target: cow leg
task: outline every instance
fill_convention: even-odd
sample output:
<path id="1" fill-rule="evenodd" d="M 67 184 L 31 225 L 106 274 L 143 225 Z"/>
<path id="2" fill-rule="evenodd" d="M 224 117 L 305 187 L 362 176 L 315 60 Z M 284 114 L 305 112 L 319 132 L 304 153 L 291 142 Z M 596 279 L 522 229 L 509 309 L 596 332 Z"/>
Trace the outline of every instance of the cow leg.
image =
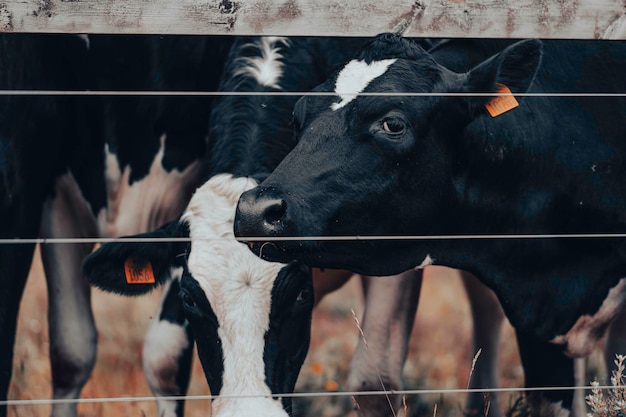
<path id="1" fill-rule="evenodd" d="M 498 344 L 504 317 L 504 313 L 496 296 L 491 290 L 481 283 L 474 276 L 464 272 L 461 275 L 469 300 L 473 321 L 473 352 L 481 351 L 470 379 L 469 388 L 496 388 L 498 384 Z M 467 399 L 465 414 L 469 416 L 487 416 L 496 417 L 500 415 L 500 409 L 497 395 L 493 393 L 486 395 L 482 393 L 470 393 Z"/>
<path id="2" fill-rule="evenodd" d="M 528 335 L 518 331 L 517 336 L 520 355 L 525 375 L 525 387 L 570 387 L 574 385 L 574 360 L 563 353 L 561 346 L 538 340 Z M 555 390 L 553 391 L 533 391 L 526 394 L 527 401 L 530 408 L 530 415 L 537 417 L 564 417 L 569 416 L 573 401 L 573 390 Z"/>
<path id="3" fill-rule="evenodd" d="M 365 338 L 360 338 L 351 362 L 348 386 L 349 391 L 397 390 L 403 388 L 402 373 L 407 354 L 410 335 L 412 330 L 422 283 L 422 272 L 412 270 L 393 277 L 362 277 L 365 300 L 365 309 L 361 326 Z M 362 416 L 402 415 L 402 398 L 398 396 L 356 396 L 358 414 Z"/>
<path id="4" fill-rule="evenodd" d="M 189 385 L 192 362 L 194 341 L 190 326 L 184 317 L 182 305 L 178 294 L 180 287 L 178 280 L 174 280 L 165 293 L 159 315 L 152 322 L 144 340 L 143 351 L 143 364 L 144 374 L 152 391 L 157 398 L 158 413 L 159 417 L 182 417 L 184 413 L 184 400 L 167 400 L 158 397 L 185 395 Z"/>
<path id="5" fill-rule="evenodd" d="M 585 417 L 587 414 L 587 409 L 584 397 L 588 393 L 584 390 L 575 390 L 574 393 L 572 409 L 570 416 L 573 417 Z M 589 384 L 586 381 L 586 358 L 576 358 L 574 361 L 574 378 L 576 386 L 585 386 Z"/>
<path id="6" fill-rule="evenodd" d="M 604 350 L 605 360 L 607 372 L 607 381 L 611 381 L 608 377 L 615 368 L 615 354 L 626 355 L 626 310 L 622 310 L 611 323 L 608 330 L 608 334 Z M 590 383 L 586 380 L 586 384 Z"/>
<path id="7" fill-rule="evenodd" d="M 615 319 L 611 323 L 608 329 L 606 341 L 604 348 L 604 357 L 607 373 L 605 382 L 610 382 L 611 371 L 615 369 L 615 354 L 626 354 L 626 311 L 621 311 Z M 580 389 L 575 391 L 571 417 L 585 417 L 587 413 L 587 408 L 584 397 L 589 391 Z M 587 380 L 586 373 L 586 359 L 579 358 L 575 360 L 575 378 L 576 386 L 581 387 L 589 387 L 590 381 Z"/>
<path id="8" fill-rule="evenodd" d="M 9 388 L 12 371 L 15 336 L 19 306 L 33 256 L 34 245 L 20 244 L 16 245 L 4 245 L 0 251 L 0 263 L 3 273 L 0 280 L 0 400 L 6 400 Z M 0 405 L 0 417 L 6 416 L 8 408 L 4 405 Z M 2 236 L 13 237 L 20 236 L 17 234 L 7 234 Z"/>
<path id="9" fill-rule="evenodd" d="M 48 244 L 41 247 L 42 259 L 48 285 L 50 356 L 54 399 L 77 399 L 95 364 L 97 336 L 90 300 L 90 287 L 87 280 L 83 278 L 81 270 L 83 258 L 92 250 L 92 244 Z M 44 203 L 41 228 L 42 236 L 51 237 L 91 237 L 96 236 L 95 222 L 76 185 L 70 174 L 57 179 L 55 186 L 55 196 Z M 67 417 L 76 416 L 76 404 L 55 404 L 52 408 L 51 416 Z"/>

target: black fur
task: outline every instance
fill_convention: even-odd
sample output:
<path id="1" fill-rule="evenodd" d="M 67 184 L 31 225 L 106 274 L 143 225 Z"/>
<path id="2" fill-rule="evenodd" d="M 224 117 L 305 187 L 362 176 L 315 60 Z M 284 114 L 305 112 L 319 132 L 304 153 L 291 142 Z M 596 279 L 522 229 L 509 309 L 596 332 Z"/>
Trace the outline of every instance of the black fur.
<path id="1" fill-rule="evenodd" d="M 431 97 L 360 97 L 336 112 L 329 109 L 327 98 L 310 97 L 300 111 L 306 114 L 298 145 L 260 186 L 243 194 L 234 224 L 237 236 L 279 236 L 436 235 L 626 233 L 626 213 L 624 209 L 626 142 L 626 99 L 622 97 L 525 97 L 516 108 L 493 119 L 483 106 L 491 97 Z M 392 275 L 421 264 L 428 254 L 436 263 L 470 271 L 496 292 L 511 323 L 516 327 L 529 377 L 527 383 L 536 386 L 571 384 L 571 359 L 557 353 L 568 346 L 550 347 L 548 341 L 567 332 L 580 316 L 595 314 L 616 282 L 626 275 L 626 245 L 623 239 L 580 239 L 380 240 L 349 242 L 278 242 L 264 246 L 263 257 L 272 261 L 300 260 L 316 267 L 344 268 L 370 275 Z M 371 82 L 367 91 L 453 92 L 492 93 L 498 83 L 507 85 L 515 93 L 626 92 L 626 46 L 625 42 L 450 40 L 415 58 L 406 53 L 406 41 L 386 34 L 370 45 L 370 56 L 390 57 L 387 51 L 396 50 L 398 60 L 384 75 Z M 572 392 L 546 393 L 545 398 L 560 400 L 569 408 Z M 253 248 L 258 255 L 262 241 Z"/>
<path id="2" fill-rule="evenodd" d="M 155 288 L 168 282 L 171 278 L 170 272 L 171 268 L 182 267 L 189 247 L 189 242 L 179 242 L 165 241 L 161 243 L 129 242 L 121 242 L 107 243 L 86 258 L 83 268 L 84 273 L 91 285 L 106 291 L 128 296 L 137 296 L 150 292 Z M 155 278 L 155 284 L 129 284 L 126 279 L 124 264 L 130 258 L 140 264 L 147 262 L 151 263 Z M 130 237 L 131 238 L 167 239 L 176 238 L 189 238 L 189 232 L 186 224 L 175 221 L 165 225 L 154 231 Z"/>

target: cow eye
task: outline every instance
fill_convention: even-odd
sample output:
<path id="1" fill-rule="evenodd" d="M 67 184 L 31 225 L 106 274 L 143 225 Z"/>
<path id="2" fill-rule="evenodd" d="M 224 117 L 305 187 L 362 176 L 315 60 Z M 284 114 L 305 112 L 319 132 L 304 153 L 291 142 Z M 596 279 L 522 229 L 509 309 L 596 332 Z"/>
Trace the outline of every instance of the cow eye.
<path id="1" fill-rule="evenodd" d="M 405 126 L 405 122 L 401 119 L 396 117 L 394 118 L 388 118 L 383 121 L 382 125 L 382 129 L 386 132 L 392 134 L 400 134 L 404 132 Z"/>
<path id="2" fill-rule="evenodd" d="M 185 308 L 188 309 L 192 309 L 196 307 L 196 303 L 194 299 L 191 295 L 186 289 L 182 288 L 179 293 L 179 295 L 182 301 Z"/>

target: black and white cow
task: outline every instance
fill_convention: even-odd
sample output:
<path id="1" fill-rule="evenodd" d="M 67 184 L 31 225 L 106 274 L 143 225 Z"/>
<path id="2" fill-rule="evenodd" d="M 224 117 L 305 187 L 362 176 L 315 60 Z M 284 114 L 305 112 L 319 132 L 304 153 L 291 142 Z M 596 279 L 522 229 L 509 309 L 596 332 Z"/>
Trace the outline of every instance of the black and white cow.
<path id="1" fill-rule="evenodd" d="M 193 191 L 201 182 L 212 98 L 163 96 L 113 96 L 71 97 L 71 106 L 63 115 L 79 122 L 82 130 L 69 132 L 78 145 L 62 151 L 67 161 L 57 167 L 58 171 L 43 208 L 40 236 L 52 238 L 81 237 L 111 237 L 148 231 L 176 218 L 186 205 Z M 91 35 L 73 38 L 82 46 L 80 57 L 73 60 L 72 73 L 83 83 L 70 89 L 122 91 L 215 91 L 232 38 L 171 36 L 115 36 Z M 42 246 L 41 251 L 48 286 L 50 351 L 54 399 L 76 399 L 89 377 L 96 358 L 96 329 L 90 305 L 90 287 L 82 275 L 82 262 L 93 246 L 89 244 L 51 244 Z M 150 351 L 161 351 L 160 362 L 150 362 L 154 357 L 146 356 L 145 370 L 151 387 L 158 395 L 181 394 L 163 375 L 171 373 L 172 369 L 163 370 L 163 357 L 174 349 L 175 360 L 190 362 L 192 350 L 190 346 L 179 359 L 181 346 L 170 347 L 177 341 L 165 334 L 147 339 Z M 76 416 L 76 404 L 54 403 L 52 416 Z M 183 366 L 177 378 L 184 391 L 188 366 Z M 164 320 L 176 321 L 176 316 L 168 316 L 167 301 L 161 315 Z M 176 408 L 176 403 L 159 401 L 159 409 Z"/>
<path id="2" fill-rule="evenodd" d="M 124 276 L 124 263 L 129 257 L 138 262 L 150 261 L 156 277 L 154 286 L 175 277 L 172 288 L 180 288 L 180 297 L 170 289 L 171 303 L 178 303 L 192 330 L 192 336 L 178 330 L 178 336 L 186 346 L 195 341 L 211 392 L 219 397 L 212 402 L 212 414 L 217 416 L 234 414 L 283 415 L 291 410 L 291 398 L 273 398 L 272 394 L 291 393 L 308 348 L 309 329 L 314 298 L 310 269 L 296 263 L 286 265 L 262 261 L 237 242 L 232 234 L 232 220 L 239 195 L 265 178 L 295 144 L 290 110 L 298 96 L 273 96 L 243 95 L 222 97 L 212 111 L 208 153 L 208 181 L 197 189 L 180 219 L 146 236 L 190 236 L 193 242 L 165 244 L 106 244 L 86 260 L 85 270 L 92 283 L 106 290 L 129 295 L 148 291 L 153 287 L 128 285 Z M 353 40 L 318 40 L 275 38 L 236 39 L 226 66 L 221 91 L 255 92 L 308 90 L 327 77 L 333 68 L 354 52 Z M 162 333 L 163 322 L 155 326 L 154 334 Z"/>
<path id="3" fill-rule="evenodd" d="M 527 386 L 572 386 L 572 357 L 587 355 L 615 316 L 622 312 L 625 294 L 626 250 L 623 238 L 498 238 L 491 235 L 529 235 L 625 233 L 626 223 L 623 198 L 626 194 L 625 163 L 626 98 L 593 94 L 626 91 L 626 44 L 622 42 L 524 40 L 518 43 L 487 40 L 457 40 L 446 42 L 427 53 L 408 40 L 388 34 L 377 37 L 363 53 L 316 90 L 331 92 L 327 97 L 304 97 L 295 108 L 300 130 L 298 145 L 259 187 L 242 195 L 235 222 L 236 236 L 266 236 L 267 242 L 251 242 L 254 251 L 265 259 L 283 262 L 296 259 L 318 267 L 342 267 L 368 274 L 389 274 L 433 263 L 469 270 L 495 291 L 517 333 Z M 269 242 L 276 236 L 329 236 L 485 235 L 483 239 L 385 239 L 354 242 L 328 241 Z M 559 415 L 571 407 L 572 391 L 531 392 L 528 397 L 536 415 Z M 513 93 L 592 93 L 588 96 L 518 97 L 519 107 L 479 94 L 499 91 L 506 86 Z M 360 91 L 393 93 L 386 97 L 356 96 Z M 486 107 L 509 110 L 492 118 Z M 428 93 L 423 96 L 392 96 L 399 92 Z M 463 93 L 462 97 L 441 96 L 437 93 Z"/>
<path id="4" fill-rule="evenodd" d="M 80 140 L 74 133 L 82 128 L 71 116 L 75 110 L 69 98 L 49 95 L 31 96 L 0 95 L 0 235 L 3 239 L 26 238 L 36 238 L 38 234 L 43 203 L 53 186 L 53 179 L 68 162 L 71 157 L 71 150 L 78 147 Z M 81 75 L 74 71 L 76 60 L 80 60 L 84 51 L 81 40 L 72 36 L 56 36 L 2 34 L 0 38 L 0 90 L 67 90 L 81 87 Z M 11 377 L 13 353 L 17 317 L 20 300 L 32 260 L 34 244 L 14 243 L 0 245 L 0 268 L 2 272 L 0 279 L 0 399 L 5 401 Z M 7 407 L 0 404 L 0 415 L 6 415 Z"/>

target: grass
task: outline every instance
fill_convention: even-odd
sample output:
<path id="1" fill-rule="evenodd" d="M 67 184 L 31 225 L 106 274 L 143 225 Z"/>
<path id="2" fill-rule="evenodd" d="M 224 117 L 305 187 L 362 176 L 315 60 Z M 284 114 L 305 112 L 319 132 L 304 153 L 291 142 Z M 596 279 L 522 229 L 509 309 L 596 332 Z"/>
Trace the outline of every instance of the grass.
<path id="1" fill-rule="evenodd" d="M 626 367 L 625 363 L 626 356 L 617 354 L 614 363 L 616 368 L 612 371 L 610 380 L 611 384 L 611 388 L 605 391 L 600 388 L 600 383 L 596 380 L 591 382 L 592 389 L 590 394 L 585 397 L 587 405 L 590 407 L 591 411 L 588 415 L 590 417 L 626 417 L 626 387 L 624 379 L 624 371 Z"/>

